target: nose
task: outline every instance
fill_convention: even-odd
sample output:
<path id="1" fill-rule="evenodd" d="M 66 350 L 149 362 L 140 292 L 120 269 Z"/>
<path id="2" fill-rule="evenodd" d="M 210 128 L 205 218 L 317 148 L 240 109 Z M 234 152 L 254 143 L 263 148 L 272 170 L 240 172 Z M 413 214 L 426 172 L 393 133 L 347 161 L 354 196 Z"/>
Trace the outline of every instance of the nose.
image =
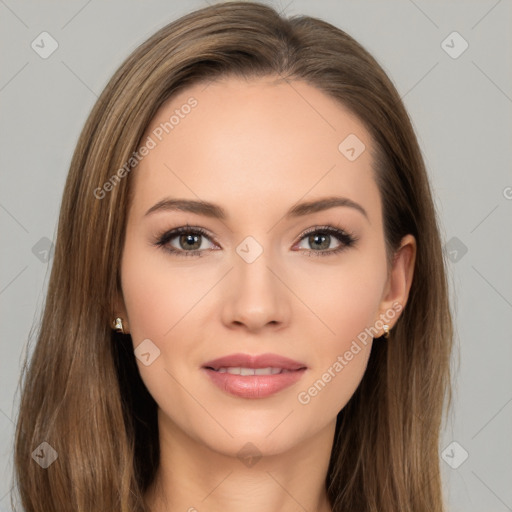
<path id="1" fill-rule="evenodd" d="M 249 263 L 237 255 L 234 259 L 234 267 L 224 285 L 222 309 L 222 321 L 227 327 L 232 329 L 236 328 L 256 332 L 266 329 L 278 330 L 283 328 L 289 323 L 290 315 L 290 292 L 282 281 L 286 282 L 278 269 L 264 251 L 255 261 Z"/>

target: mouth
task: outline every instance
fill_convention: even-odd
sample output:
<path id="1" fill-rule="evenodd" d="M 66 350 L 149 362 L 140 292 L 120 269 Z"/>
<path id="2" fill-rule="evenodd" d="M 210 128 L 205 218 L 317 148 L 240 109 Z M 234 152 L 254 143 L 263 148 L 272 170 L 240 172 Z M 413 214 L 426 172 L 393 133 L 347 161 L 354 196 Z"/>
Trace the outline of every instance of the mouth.
<path id="1" fill-rule="evenodd" d="M 274 394 L 296 383 L 303 375 L 308 368 L 305 364 L 285 357 L 272 354 L 264 354 L 256 356 L 245 354 L 235 354 L 204 363 L 202 369 L 216 386 L 229 395 L 244 398 L 264 398 Z"/>

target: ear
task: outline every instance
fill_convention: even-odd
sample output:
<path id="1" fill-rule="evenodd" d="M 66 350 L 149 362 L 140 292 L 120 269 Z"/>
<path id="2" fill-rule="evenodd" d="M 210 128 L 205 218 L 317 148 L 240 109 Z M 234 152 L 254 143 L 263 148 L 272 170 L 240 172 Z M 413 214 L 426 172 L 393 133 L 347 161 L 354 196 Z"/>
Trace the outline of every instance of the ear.
<path id="1" fill-rule="evenodd" d="M 416 257 L 417 247 L 416 241 L 413 235 L 409 234 L 402 238 L 401 245 L 394 255 L 380 306 L 380 313 L 383 314 L 391 308 L 396 310 L 397 303 L 401 306 L 399 312 L 400 314 L 407 302 L 412 282 Z M 400 315 L 399 313 L 390 324 L 389 327 L 391 329 L 398 319 Z M 395 303 L 395 308 L 392 307 Z"/>

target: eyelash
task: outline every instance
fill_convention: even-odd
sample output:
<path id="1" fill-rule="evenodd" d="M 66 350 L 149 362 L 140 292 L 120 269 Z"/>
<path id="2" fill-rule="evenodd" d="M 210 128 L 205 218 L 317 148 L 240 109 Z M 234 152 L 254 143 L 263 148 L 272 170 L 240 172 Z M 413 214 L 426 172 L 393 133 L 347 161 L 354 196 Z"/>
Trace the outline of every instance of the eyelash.
<path id="1" fill-rule="evenodd" d="M 338 239 L 341 244 L 339 248 L 327 250 L 303 250 L 311 256 L 327 256 L 337 254 L 354 245 L 359 239 L 352 233 L 330 226 L 317 226 L 304 232 L 300 235 L 299 242 L 301 242 L 306 236 L 317 233 L 331 235 Z M 159 236 L 154 244 L 155 246 L 159 247 L 168 252 L 179 257 L 202 256 L 205 250 L 193 250 L 189 251 L 179 250 L 173 247 L 167 245 L 171 240 L 182 234 L 189 234 L 200 235 L 210 239 L 210 235 L 202 228 L 198 227 L 194 227 L 187 224 L 186 226 L 179 227 L 166 232 Z"/>

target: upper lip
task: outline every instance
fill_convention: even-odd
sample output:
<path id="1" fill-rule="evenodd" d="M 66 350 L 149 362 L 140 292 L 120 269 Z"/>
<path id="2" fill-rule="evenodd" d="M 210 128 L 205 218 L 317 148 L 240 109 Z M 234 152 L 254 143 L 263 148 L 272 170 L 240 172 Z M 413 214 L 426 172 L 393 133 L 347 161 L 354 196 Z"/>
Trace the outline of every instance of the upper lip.
<path id="1" fill-rule="evenodd" d="M 217 370 L 220 368 L 234 367 L 251 368 L 268 368 L 266 367 L 280 368 L 288 370 L 297 370 L 307 368 L 305 364 L 280 355 L 269 353 L 258 355 L 254 355 L 239 353 L 218 358 L 207 362 L 202 366 L 205 368 L 210 368 Z"/>

